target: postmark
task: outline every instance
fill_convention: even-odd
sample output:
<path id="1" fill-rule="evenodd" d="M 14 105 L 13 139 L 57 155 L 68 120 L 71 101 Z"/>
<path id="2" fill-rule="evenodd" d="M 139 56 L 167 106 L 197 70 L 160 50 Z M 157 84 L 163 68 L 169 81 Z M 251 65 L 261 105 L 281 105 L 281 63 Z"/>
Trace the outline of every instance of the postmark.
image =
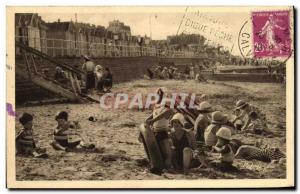
<path id="1" fill-rule="evenodd" d="M 249 21 L 248 20 L 244 22 L 239 32 L 238 41 L 238 45 L 240 53 L 244 58 L 252 57 L 253 56 L 252 41 L 252 33 L 247 30 L 247 26 L 249 25 Z"/>
<path id="2" fill-rule="evenodd" d="M 252 12 L 251 17 L 252 21 L 253 45 L 253 51 L 254 57 L 285 57 L 290 55 L 291 51 L 290 25 L 289 16 L 289 11 L 260 11 L 258 12 Z"/>
<path id="3" fill-rule="evenodd" d="M 205 44 L 217 47 L 222 47 L 223 50 L 231 52 L 234 48 L 234 36 L 231 30 L 232 30 L 229 24 L 226 20 L 220 16 L 216 16 L 209 12 L 204 12 L 200 9 L 196 7 L 187 7 L 179 25 L 177 32 L 177 35 L 182 33 L 185 34 L 197 34 L 201 35 L 205 37 Z"/>

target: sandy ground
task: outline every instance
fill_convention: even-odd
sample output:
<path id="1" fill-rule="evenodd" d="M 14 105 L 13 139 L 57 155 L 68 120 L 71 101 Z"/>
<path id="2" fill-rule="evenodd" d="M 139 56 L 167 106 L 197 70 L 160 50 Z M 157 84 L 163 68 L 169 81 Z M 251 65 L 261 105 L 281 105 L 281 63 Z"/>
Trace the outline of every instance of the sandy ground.
<path id="1" fill-rule="evenodd" d="M 234 164 L 238 169 L 236 172 L 224 173 L 210 169 L 192 169 L 188 175 L 184 175 L 179 173 L 163 173 L 162 176 L 151 174 L 147 168 L 141 161 L 146 158 L 143 147 L 138 141 L 139 126 L 150 113 L 149 110 L 140 111 L 123 109 L 113 110 L 101 110 L 99 104 L 58 104 L 54 105 L 49 105 L 29 107 L 17 107 L 17 115 L 25 111 L 35 114 L 34 125 L 34 134 L 39 146 L 47 149 L 47 153 L 51 156 L 47 159 L 43 159 L 23 157 L 16 157 L 17 180 L 94 180 L 161 179 L 214 179 L 225 178 L 230 179 L 237 178 L 241 179 L 266 178 L 285 178 L 286 174 L 285 164 L 273 163 L 265 163 L 258 161 L 235 160 Z M 226 82 L 206 83 L 197 83 L 194 81 L 165 81 L 161 80 L 151 81 L 139 80 L 133 82 L 120 84 L 116 85 L 113 91 L 118 92 L 130 93 L 139 92 L 145 93 L 154 91 L 158 87 L 164 86 L 170 91 L 178 91 L 193 92 L 199 94 L 204 93 L 208 95 L 210 103 L 217 109 L 225 112 L 231 114 L 236 101 L 241 98 L 247 100 L 251 103 L 259 107 L 266 113 L 268 121 L 269 128 L 280 133 L 283 137 L 265 138 L 258 136 L 236 136 L 244 142 L 253 143 L 258 139 L 262 139 L 263 144 L 272 147 L 279 147 L 285 154 L 286 150 L 285 134 L 286 128 L 285 118 L 286 116 L 286 109 L 285 88 L 282 84 L 264 83 Z M 49 144 L 52 138 L 52 133 L 56 123 L 54 119 L 55 113 L 60 110 L 67 110 L 70 114 L 70 120 L 78 120 L 81 126 L 80 130 L 85 140 L 91 142 L 95 143 L 99 151 L 97 153 L 56 151 Z M 87 119 L 91 116 L 97 118 L 97 122 L 92 122 Z M 17 121 L 17 132 L 21 127 Z"/>

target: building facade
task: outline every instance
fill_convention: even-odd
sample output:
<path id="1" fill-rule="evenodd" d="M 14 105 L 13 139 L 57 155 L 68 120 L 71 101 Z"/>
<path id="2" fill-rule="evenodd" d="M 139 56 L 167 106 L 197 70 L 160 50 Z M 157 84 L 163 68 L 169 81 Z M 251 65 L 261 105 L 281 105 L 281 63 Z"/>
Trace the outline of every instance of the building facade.
<path id="1" fill-rule="evenodd" d="M 17 13 L 16 15 L 15 13 L 15 32 L 16 40 L 26 45 L 46 53 L 47 51 L 47 44 L 46 37 L 47 27 L 45 23 L 38 14 L 28 13 L 20 13 L 22 14 Z M 16 54 L 19 55 L 21 54 L 19 49 L 17 47 L 16 49 Z"/>

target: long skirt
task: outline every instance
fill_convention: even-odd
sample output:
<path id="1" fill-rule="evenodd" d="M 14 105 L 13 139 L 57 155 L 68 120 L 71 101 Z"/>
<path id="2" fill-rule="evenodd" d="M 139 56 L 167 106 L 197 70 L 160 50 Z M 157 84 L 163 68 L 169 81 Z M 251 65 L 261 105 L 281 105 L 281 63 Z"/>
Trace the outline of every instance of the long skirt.
<path id="1" fill-rule="evenodd" d="M 89 71 L 86 75 L 86 89 L 90 89 L 95 87 L 95 77 L 94 72 L 90 72 L 89 74 Z"/>

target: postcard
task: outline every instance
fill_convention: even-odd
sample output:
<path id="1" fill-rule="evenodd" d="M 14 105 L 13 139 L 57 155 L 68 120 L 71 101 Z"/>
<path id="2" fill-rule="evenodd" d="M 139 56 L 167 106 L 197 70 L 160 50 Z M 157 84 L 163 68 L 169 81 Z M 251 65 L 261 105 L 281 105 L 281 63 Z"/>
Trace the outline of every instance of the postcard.
<path id="1" fill-rule="evenodd" d="M 138 189 L 157 188 L 161 189 L 184 188 L 295 188 L 294 75 L 294 6 L 203 7 L 189 6 L 85 6 L 81 7 L 63 6 L 28 7 L 8 6 L 6 10 L 7 22 L 6 30 L 7 50 L 6 76 L 7 82 L 6 118 L 7 172 L 7 188 L 13 189 L 36 188 L 91 188 Z"/>

